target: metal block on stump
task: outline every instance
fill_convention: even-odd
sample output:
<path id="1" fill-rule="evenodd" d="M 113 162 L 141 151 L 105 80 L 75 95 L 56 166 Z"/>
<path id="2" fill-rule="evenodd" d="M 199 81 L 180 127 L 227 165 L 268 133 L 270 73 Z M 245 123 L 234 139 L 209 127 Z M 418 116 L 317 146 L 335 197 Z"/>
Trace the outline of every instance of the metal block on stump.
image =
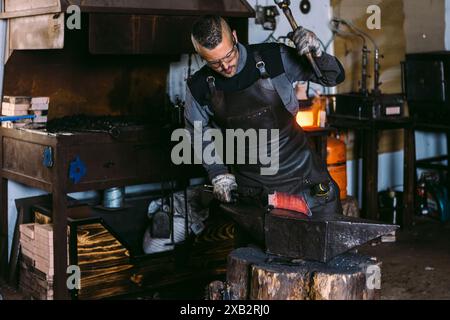
<path id="1" fill-rule="evenodd" d="M 322 215 L 314 214 L 311 218 L 298 213 L 286 210 L 274 209 L 269 212 L 265 211 L 264 208 L 242 204 L 224 204 L 220 206 L 224 212 L 232 217 L 235 222 L 265 247 L 267 253 L 286 257 L 324 262 L 328 262 L 335 257 L 369 241 L 397 230 L 398 226 L 362 219 L 340 215 Z"/>

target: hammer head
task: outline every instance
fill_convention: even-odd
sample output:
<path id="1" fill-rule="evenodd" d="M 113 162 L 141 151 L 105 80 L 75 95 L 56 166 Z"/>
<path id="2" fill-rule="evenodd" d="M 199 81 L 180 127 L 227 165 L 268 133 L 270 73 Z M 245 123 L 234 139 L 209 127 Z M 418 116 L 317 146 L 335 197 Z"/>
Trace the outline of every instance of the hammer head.
<path id="1" fill-rule="evenodd" d="M 274 0 L 274 1 L 280 8 L 287 7 L 290 5 L 290 0 Z"/>

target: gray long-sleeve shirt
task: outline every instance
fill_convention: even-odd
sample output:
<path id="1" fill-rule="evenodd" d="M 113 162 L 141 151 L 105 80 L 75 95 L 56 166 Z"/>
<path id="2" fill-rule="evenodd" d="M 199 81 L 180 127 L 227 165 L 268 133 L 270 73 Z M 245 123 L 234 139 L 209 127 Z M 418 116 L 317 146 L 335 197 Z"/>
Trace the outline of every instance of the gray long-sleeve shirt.
<path id="1" fill-rule="evenodd" d="M 294 83 L 300 81 L 312 81 L 327 86 L 334 86 L 340 83 L 344 80 L 345 76 L 344 70 L 338 60 L 334 57 L 324 52 L 321 57 L 315 59 L 318 66 L 327 81 L 325 84 L 317 78 L 310 68 L 305 68 L 308 64 L 305 57 L 299 57 L 293 49 L 284 45 L 280 45 L 281 58 L 285 72 L 271 79 L 272 85 L 280 96 L 287 110 L 295 116 L 298 111 L 298 101 L 294 89 Z M 210 128 L 219 128 L 212 120 L 213 115 L 211 106 L 206 105 L 202 105 L 193 97 L 188 86 L 187 88 L 185 107 L 185 116 L 186 128 L 190 133 L 192 138 L 194 131 L 194 121 L 201 121 L 203 133 Z M 203 165 L 207 172 L 210 179 L 220 174 L 229 173 L 227 166 L 223 164 L 207 164 L 203 162 Z M 239 56 L 237 68 L 237 75 L 241 72 L 244 67 L 247 60 L 247 50 L 240 42 L 238 45 L 239 52 Z M 211 142 L 203 142 L 202 150 Z M 199 159 L 202 159 L 201 155 L 197 155 Z M 197 154 L 201 150 L 196 150 Z M 228 80 L 232 81 L 233 77 Z"/>

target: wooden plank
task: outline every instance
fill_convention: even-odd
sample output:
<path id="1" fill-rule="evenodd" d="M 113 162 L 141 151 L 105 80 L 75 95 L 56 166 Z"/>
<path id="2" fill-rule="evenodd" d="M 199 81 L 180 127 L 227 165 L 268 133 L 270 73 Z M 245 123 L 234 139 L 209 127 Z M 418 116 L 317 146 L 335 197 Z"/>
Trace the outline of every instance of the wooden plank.
<path id="1" fill-rule="evenodd" d="M 65 150 L 61 147 L 57 147 L 54 153 L 55 165 L 53 169 L 56 171 L 53 177 L 52 185 L 53 189 L 52 193 L 53 197 L 52 211 L 53 227 L 54 237 L 53 235 L 54 258 L 55 277 L 54 280 L 54 296 L 56 300 L 69 299 L 69 292 L 66 285 L 67 273 L 66 274 L 68 257 L 67 248 L 67 198 L 66 183 L 68 168 L 68 164 L 65 162 L 66 156 Z"/>
<path id="2" fill-rule="evenodd" d="M 1 205 L 0 212 L 1 216 L 0 221 L 0 277 L 5 278 L 7 274 L 8 270 L 8 181 L 1 175 L 0 188 L 0 201 Z M 2 151 L 0 147 L 0 162 L 2 158 L 1 156 Z M 0 139 L 3 138 L 0 134 Z"/>
<path id="3" fill-rule="evenodd" d="M 15 226 L 14 231 L 11 252 L 11 256 L 9 266 L 9 284 L 13 286 L 17 286 L 18 272 L 18 263 L 20 251 L 20 226 L 23 222 L 24 216 L 23 208 L 18 208 L 17 212 L 18 212 Z M 34 234 L 30 234 L 31 238 Z M 29 230 L 31 229 L 26 229 Z"/>
<path id="4" fill-rule="evenodd" d="M 39 8 L 35 9 L 25 10 L 20 10 L 0 13 L 0 19 L 10 19 L 27 17 L 31 17 L 41 15 L 50 14 L 61 13 L 61 7 L 59 6 L 53 6 L 51 7 Z"/>
<path id="5" fill-rule="evenodd" d="M 76 238 L 77 240 L 77 256 L 78 264 L 81 270 L 81 288 L 76 295 L 80 299 L 98 299 L 127 293 L 131 291 L 133 284 L 131 280 L 133 273 L 133 266 L 130 262 L 129 252 L 102 224 L 97 223 L 78 225 Z"/>
<path id="6" fill-rule="evenodd" d="M 25 50 L 48 49 L 62 49 L 64 46 L 64 30 L 65 26 L 64 13 L 57 16 L 54 14 L 49 14 L 43 15 L 29 17 L 17 18 L 10 21 L 9 36 L 9 50 Z"/>
<path id="7" fill-rule="evenodd" d="M 8 12 L 15 11 L 34 10 L 42 8 L 55 7 L 60 7 L 60 0 L 4 0 L 4 11 Z"/>
<path id="8" fill-rule="evenodd" d="M 78 265 L 82 268 L 91 265 L 113 266 L 126 264 L 129 263 L 129 252 L 106 228 L 99 223 L 91 224 L 79 226 L 77 232 L 77 241 Z"/>
<path id="9" fill-rule="evenodd" d="M 7 129 L 2 128 L 0 129 L 2 136 L 16 139 L 17 140 L 21 140 L 30 143 L 38 144 L 55 147 L 57 142 L 56 136 L 42 132 L 41 134 L 36 131 L 21 130 Z"/>
<path id="10" fill-rule="evenodd" d="M 135 285 L 131 280 L 134 270 L 132 265 L 123 265 L 123 266 L 114 268 L 114 270 L 103 270 L 107 272 L 104 275 L 101 268 L 97 269 L 95 277 L 90 278 L 82 271 L 81 289 L 78 293 L 78 298 L 81 300 L 102 299 L 121 295 L 130 294 L 142 289 Z"/>
<path id="11" fill-rule="evenodd" d="M 415 132 L 411 125 L 410 127 L 405 128 L 404 133 L 404 189 L 403 196 L 404 194 L 403 215 L 403 227 L 407 228 L 412 226 L 415 208 L 415 193 L 416 172 L 415 161 L 416 157 L 415 138 Z"/>
<path id="12" fill-rule="evenodd" d="M 19 174 L 16 172 L 11 172 L 7 170 L 2 170 L 2 174 L 5 179 L 14 181 L 25 185 L 29 187 L 40 189 L 45 191 L 50 192 L 52 191 L 51 186 L 51 184 L 39 180 L 27 175 Z"/>
<path id="13" fill-rule="evenodd" d="M 250 5 L 245 1 L 236 0 L 216 1 L 210 1 L 206 4 L 201 0 L 193 0 L 189 1 L 179 0 L 172 0 L 171 2 L 134 0 L 111 0 L 107 2 L 107 6 L 102 0 L 83 0 L 81 6 L 82 12 L 97 13 L 141 14 L 178 15 L 190 15 L 197 16 L 200 14 L 216 14 L 219 12 L 226 12 L 228 17 L 241 17 L 243 18 L 254 17 L 254 11 Z M 69 3 L 79 3 L 74 0 L 68 0 Z"/>
<path id="14" fill-rule="evenodd" d="M 24 294 L 31 297 L 35 299 L 44 300 L 53 300 L 53 277 L 46 274 L 42 272 L 35 268 L 31 260 L 28 259 L 22 255 L 20 261 L 20 272 L 19 287 Z"/>
<path id="15" fill-rule="evenodd" d="M 7 137 L 4 137 L 2 145 L 4 150 L 3 159 L 3 169 L 15 173 L 30 177 L 44 183 L 51 183 L 52 173 L 51 168 L 44 166 L 43 161 L 44 151 L 47 146 L 38 144 L 30 143 L 25 141 Z M 28 159 L 36 159 L 35 161 L 31 161 Z"/>

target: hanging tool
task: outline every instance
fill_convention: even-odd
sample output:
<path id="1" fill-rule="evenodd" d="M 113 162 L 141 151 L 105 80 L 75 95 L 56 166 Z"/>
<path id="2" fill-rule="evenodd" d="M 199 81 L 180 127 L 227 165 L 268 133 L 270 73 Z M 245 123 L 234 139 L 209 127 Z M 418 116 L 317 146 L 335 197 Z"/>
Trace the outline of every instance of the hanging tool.
<path id="1" fill-rule="evenodd" d="M 284 13 L 294 31 L 298 28 L 298 25 L 293 16 L 289 6 L 290 4 L 290 0 L 274 0 L 275 2 Z M 314 72 L 318 79 L 325 81 L 325 80 L 313 57 L 311 53 L 310 52 L 306 54 L 306 58 L 307 58 Z"/>

